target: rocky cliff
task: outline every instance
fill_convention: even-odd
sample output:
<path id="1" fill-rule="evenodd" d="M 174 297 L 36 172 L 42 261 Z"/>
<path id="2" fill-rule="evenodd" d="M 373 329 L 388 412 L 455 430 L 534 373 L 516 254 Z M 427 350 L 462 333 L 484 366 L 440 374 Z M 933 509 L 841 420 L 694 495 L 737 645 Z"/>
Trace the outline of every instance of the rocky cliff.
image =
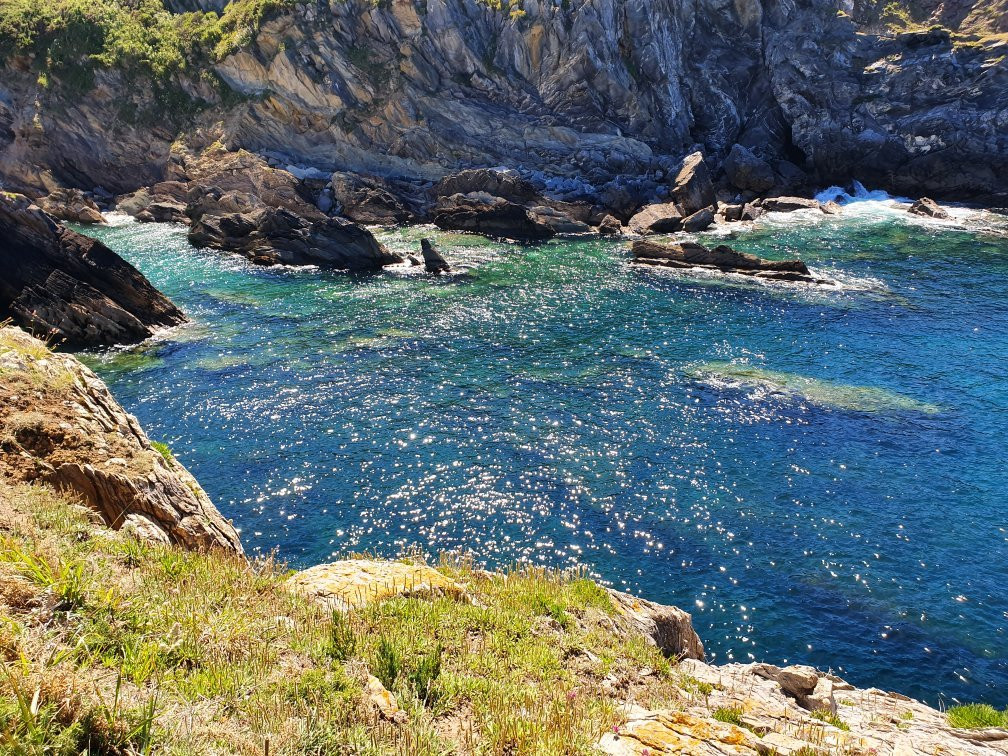
<path id="1" fill-rule="evenodd" d="M 76 348 L 138 342 L 151 336 L 155 328 L 176 325 L 185 321 L 185 316 L 136 269 L 103 244 L 65 227 L 25 197 L 0 192 L 0 298 L 0 320 L 12 319 L 16 324 L 61 346 Z"/>
<path id="2" fill-rule="evenodd" d="M 628 0 L 529 0 L 501 3 L 482 0 L 418 0 L 303 2 L 277 0 L 219 55 L 156 78 L 125 63 L 98 67 L 74 97 L 56 75 L 40 84 L 44 50 L 13 48 L 0 83 L 0 178 L 6 185 L 39 193 L 63 184 L 120 193 L 185 173 L 181 145 L 199 151 L 214 142 L 263 154 L 305 176 L 328 180 L 334 170 L 422 183 L 464 166 L 519 166 L 555 196 L 592 196 L 607 206 L 619 192 L 659 198 L 680 157 L 698 146 L 718 168 L 737 143 L 768 163 L 770 180 L 782 190 L 854 179 L 898 191 L 1005 204 L 1008 193 L 1008 80 L 1003 7 L 977 3 L 913 4 L 893 19 L 870 0 Z M 221 10 L 222 3 L 174 2 L 169 8 Z"/>
<path id="3" fill-rule="evenodd" d="M 192 476 L 167 450 L 155 448 L 135 419 L 116 402 L 100 379 L 72 356 L 50 352 L 44 344 L 15 327 L 0 327 L 0 480 L 45 483 L 79 499 L 113 529 L 126 528 L 147 539 L 197 549 L 217 548 L 241 554 L 243 550 L 235 529 L 224 519 Z"/>

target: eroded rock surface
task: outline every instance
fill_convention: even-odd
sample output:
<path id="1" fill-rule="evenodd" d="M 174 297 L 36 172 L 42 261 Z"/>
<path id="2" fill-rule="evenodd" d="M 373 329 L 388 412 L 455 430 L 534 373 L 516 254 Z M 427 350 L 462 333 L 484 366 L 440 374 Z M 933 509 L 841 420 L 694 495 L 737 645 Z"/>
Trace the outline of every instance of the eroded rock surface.
<path id="1" fill-rule="evenodd" d="M 801 260 L 768 260 L 746 253 L 739 252 L 725 245 L 719 245 L 711 249 L 697 243 L 684 241 L 678 243 L 662 244 L 647 240 L 636 240 L 632 246 L 633 262 L 646 265 L 675 268 L 704 268 L 756 277 L 761 279 L 823 284 L 831 282 L 813 276 Z"/>
<path id="2" fill-rule="evenodd" d="M 943 713 L 907 697 L 874 689 L 858 689 L 839 678 L 808 668 L 779 668 L 764 664 L 731 664 L 715 667 L 696 660 L 683 660 L 678 668 L 687 700 L 681 709 L 650 711 L 631 706 L 626 725 L 603 737 L 599 745 L 604 753 L 620 755 L 707 754 L 779 754 L 840 753 L 858 756 L 922 756 L 934 754 L 1008 754 L 1008 730 L 965 730 L 952 728 Z M 795 685 L 810 693 L 798 699 L 793 695 Z M 739 725 L 717 720 L 715 715 L 736 720 Z"/>
<path id="3" fill-rule="evenodd" d="M 63 226 L 23 196 L 0 193 L 0 310 L 0 321 L 9 317 L 18 325 L 61 346 L 77 348 L 139 342 L 151 336 L 155 328 L 176 325 L 185 321 L 185 316 L 136 269 L 99 241 L 82 235 Z"/>
<path id="4" fill-rule="evenodd" d="M 0 474 L 11 480 L 45 482 L 58 489 L 67 488 L 114 529 L 124 528 L 155 541 L 175 543 L 190 549 L 220 548 L 241 554 L 242 548 L 235 528 L 225 520 L 189 472 L 173 457 L 156 450 L 134 417 L 125 412 L 94 373 L 70 355 L 50 352 L 43 343 L 14 327 L 0 328 Z"/>
<path id="5" fill-rule="evenodd" d="M 932 199 L 924 197 L 915 201 L 908 210 L 909 213 L 926 217 L 945 220 L 950 217 L 948 212 Z"/>

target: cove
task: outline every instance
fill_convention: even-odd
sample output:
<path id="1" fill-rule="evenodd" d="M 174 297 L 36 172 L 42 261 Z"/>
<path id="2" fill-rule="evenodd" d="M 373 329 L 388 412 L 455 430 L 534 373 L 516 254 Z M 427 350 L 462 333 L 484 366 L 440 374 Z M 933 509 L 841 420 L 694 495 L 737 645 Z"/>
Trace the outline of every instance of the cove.
<path id="1" fill-rule="evenodd" d="M 431 236 L 452 263 L 471 269 L 467 279 L 447 280 L 402 272 L 356 277 L 311 269 L 257 268 L 238 258 L 190 247 L 181 226 L 140 224 L 85 228 L 133 263 L 195 321 L 141 347 L 89 355 L 88 362 L 154 438 L 167 443 L 236 525 L 250 554 L 274 551 L 298 568 L 358 551 L 391 556 L 417 545 L 428 553 L 467 549 L 492 566 L 523 560 L 557 566 L 581 566 L 612 585 L 689 610 L 714 662 L 761 660 L 831 668 L 859 686 L 877 685 L 934 703 L 955 698 L 1008 704 L 1008 499 L 1002 451 L 1008 428 L 1008 240 L 1004 223 L 990 214 L 957 225 L 923 222 L 880 202 L 851 203 L 843 217 L 775 217 L 731 236 L 731 246 L 770 258 L 798 257 L 842 286 L 807 288 L 633 268 L 622 243 L 589 238 L 522 246 L 410 227 L 380 232 L 381 240 L 397 252 L 415 251 L 420 236 Z M 808 392 L 772 390 L 797 378 L 801 387 L 840 389 L 843 401 L 809 400 Z M 725 371 L 761 380 L 709 381 L 712 364 Z"/>

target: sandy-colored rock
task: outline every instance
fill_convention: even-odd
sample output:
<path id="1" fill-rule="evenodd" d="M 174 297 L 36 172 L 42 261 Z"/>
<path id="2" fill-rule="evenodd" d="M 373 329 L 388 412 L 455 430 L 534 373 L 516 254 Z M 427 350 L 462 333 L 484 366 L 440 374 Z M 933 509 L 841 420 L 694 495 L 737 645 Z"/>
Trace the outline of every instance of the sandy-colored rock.
<path id="1" fill-rule="evenodd" d="M 463 587 L 431 567 L 400 562 L 353 559 L 317 565 L 297 573 L 288 580 L 292 588 L 333 609 L 346 610 L 360 607 L 372 602 L 398 595 L 410 596 L 443 595 L 464 599 L 466 595 Z"/>
<path id="2" fill-rule="evenodd" d="M 82 224 L 104 224 L 105 220 L 97 204 L 78 189 L 60 188 L 43 197 L 35 200 L 35 204 L 47 213 L 57 219 Z"/>
<path id="3" fill-rule="evenodd" d="M 814 668 L 804 665 L 792 665 L 779 670 L 776 679 L 784 692 L 798 699 L 802 699 L 814 691 L 819 679 L 818 673 Z"/>
<path id="4" fill-rule="evenodd" d="M 128 527 L 132 532 L 162 543 L 166 540 L 192 550 L 217 548 L 241 554 L 243 550 L 234 527 L 225 520 L 190 473 L 172 455 L 164 455 L 154 448 L 137 421 L 116 402 L 102 381 L 71 355 L 48 352 L 40 341 L 13 327 L 0 328 L 0 474 L 12 480 L 45 482 L 55 487 L 68 489 L 112 528 Z"/>
<path id="5" fill-rule="evenodd" d="M 672 202 L 649 204 L 631 217 L 627 224 L 631 232 L 639 234 L 656 233 L 672 233 L 682 230 L 683 216 L 678 206 Z"/>
<path id="6" fill-rule="evenodd" d="M 909 213 L 921 216 L 944 220 L 950 217 L 947 211 L 939 205 L 933 200 L 927 197 L 923 197 L 915 201 L 908 210 Z"/>
<path id="7" fill-rule="evenodd" d="M 693 628 L 690 614 L 677 607 L 659 604 L 615 590 L 609 590 L 613 602 L 623 617 L 655 644 L 668 657 L 703 660 L 705 656 L 702 642 Z"/>

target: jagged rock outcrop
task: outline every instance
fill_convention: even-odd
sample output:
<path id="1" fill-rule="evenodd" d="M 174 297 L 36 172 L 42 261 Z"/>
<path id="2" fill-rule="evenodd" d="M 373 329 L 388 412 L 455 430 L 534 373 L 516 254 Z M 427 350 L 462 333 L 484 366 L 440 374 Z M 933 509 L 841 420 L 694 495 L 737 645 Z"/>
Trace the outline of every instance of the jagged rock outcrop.
<path id="1" fill-rule="evenodd" d="M 700 244 L 687 241 L 669 244 L 661 244 L 646 240 L 636 240 L 632 246 L 633 262 L 639 264 L 675 268 L 706 268 L 724 272 L 752 276 L 760 279 L 822 284 L 831 282 L 813 276 L 801 260 L 768 260 L 734 250 L 728 246 L 720 245 L 710 249 Z"/>
<path id="2" fill-rule="evenodd" d="M 0 192 L 0 291 L 0 321 L 9 318 L 16 324 L 61 346 L 79 348 L 138 342 L 150 337 L 156 328 L 176 325 L 185 321 L 184 315 L 137 270 L 100 242 L 67 229 L 24 197 Z"/>
<path id="3" fill-rule="evenodd" d="M 397 191 L 385 181 L 377 177 L 357 175 L 345 172 L 333 173 L 327 193 L 322 194 L 322 210 L 327 212 L 331 211 L 358 223 L 390 225 L 417 221 L 419 210 L 416 206 L 411 207 L 404 198 L 405 192 L 401 189 Z M 332 204 L 327 207 L 325 197 L 329 197 Z"/>
<path id="4" fill-rule="evenodd" d="M 443 273 L 447 273 L 451 271 L 450 266 L 441 254 L 426 237 L 421 240 L 421 247 L 424 265 L 427 272 L 436 274 Z"/>
<path id="5" fill-rule="evenodd" d="M 915 201 L 908 210 L 909 213 L 921 216 L 944 220 L 950 217 L 948 212 L 933 200 L 927 197 L 923 197 Z"/>
<path id="6" fill-rule="evenodd" d="M 841 753 L 868 756 L 872 754 L 1008 754 L 1008 731 L 999 729 L 969 730 L 951 728 L 944 713 L 904 696 L 875 689 L 860 690 L 838 677 L 806 667 L 777 668 L 766 664 L 731 664 L 715 666 L 687 658 L 678 667 L 686 700 L 681 708 L 651 711 L 633 706 L 625 725 L 601 738 L 600 751 L 615 756 L 681 754 L 769 754 Z"/>
<path id="7" fill-rule="evenodd" d="M 702 642 L 692 626 L 691 616 L 683 610 L 674 606 L 659 604 L 609 588 L 608 592 L 620 615 L 658 647 L 664 655 L 672 658 L 705 660 L 705 653 Z"/>
<path id="8" fill-rule="evenodd" d="M 190 193 L 190 203 L 186 211 L 192 222 L 188 235 L 189 242 L 197 247 L 209 247 L 239 253 L 258 264 L 316 265 L 354 271 L 378 270 L 386 265 L 402 262 L 402 258 L 386 249 L 368 230 L 344 219 L 326 216 L 318 211 L 310 212 L 305 216 L 283 207 L 263 206 L 254 198 L 239 192 L 221 192 L 216 186 L 207 190 L 197 189 Z"/>
<path id="9" fill-rule="evenodd" d="M 817 0 L 733 3 L 591 0 L 569 4 L 532 0 L 507 8 L 474 0 L 398 0 L 377 6 L 363 0 L 336 3 L 299 2 L 267 9 L 259 29 L 231 55 L 178 74 L 170 84 L 189 107 L 165 108 L 157 99 L 164 87 L 137 86 L 138 72 L 98 68 L 89 91 L 69 93 L 54 74 L 47 89 L 38 87 L 38 73 L 27 53 L 8 56 L 0 86 L 0 182 L 44 194 L 59 186 L 103 186 L 116 193 L 174 178 L 174 146 L 181 135 L 204 147 L 218 142 L 232 152 L 242 148 L 330 174 L 335 170 L 428 183 L 462 167 L 519 166 L 555 196 L 591 195 L 623 220 L 636 208 L 617 207 L 623 194 L 634 197 L 638 206 L 676 187 L 681 157 L 700 148 L 714 180 L 736 144 L 773 169 L 776 190 L 794 193 L 811 184 L 846 183 L 850 178 L 904 193 L 1004 203 L 1008 190 L 1008 71 L 997 39 L 952 34 L 970 13 L 935 12 L 952 30 L 886 32 L 860 8 Z M 709 198 L 683 210 L 687 215 L 713 203 Z M 770 181 L 761 166 L 757 185 Z"/>
<path id="10" fill-rule="evenodd" d="M 103 224 L 105 220 L 97 204 L 78 189 L 60 188 L 43 197 L 38 199 L 34 202 L 41 209 L 58 220 L 69 221 L 82 224 Z"/>
<path id="11" fill-rule="evenodd" d="M 170 455 L 156 450 L 134 417 L 126 413 L 110 394 L 105 384 L 90 370 L 70 355 L 50 352 L 43 343 L 15 327 L 0 328 L 0 475 L 12 480 L 45 482 L 58 489 L 68 489 L 110 526 L 117 529 L 125 527 L 142 536 L 195 549 L 218 548 L 241 554 L 243 550 L 234 527 L 224 519 L 189 472 Z"/>
<path id="12" fill-rule="evenodd" d="M 776 177 L 770 165 L 747 148 L 739 144 L 735 144 L 724 162 L 723 167 L 727 178 L 734 187 L 743 190 L 750 190 L 758 194 L 770 191 L 776 183 Z"/>

